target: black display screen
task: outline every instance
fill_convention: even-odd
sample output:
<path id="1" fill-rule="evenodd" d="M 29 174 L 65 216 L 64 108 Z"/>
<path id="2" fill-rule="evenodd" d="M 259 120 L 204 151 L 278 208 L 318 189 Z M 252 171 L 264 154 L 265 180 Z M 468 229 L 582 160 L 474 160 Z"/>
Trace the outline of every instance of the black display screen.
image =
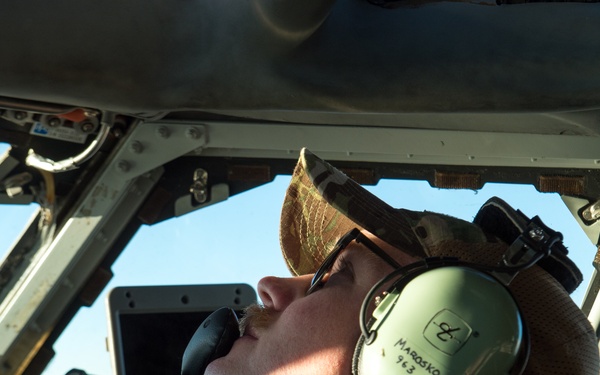
<path id="1" fill-rule="evenodd" d="M 181 363 L 183 355 L 188 343 L 198 327 L 212 311 L 204 312 L 188 312 L 129 314 L 120 314 L 119 321 L 125 370 L 126 375 L 136 375 L 140 374 L 153 375 L 173 375 L 181 373 Z"/>

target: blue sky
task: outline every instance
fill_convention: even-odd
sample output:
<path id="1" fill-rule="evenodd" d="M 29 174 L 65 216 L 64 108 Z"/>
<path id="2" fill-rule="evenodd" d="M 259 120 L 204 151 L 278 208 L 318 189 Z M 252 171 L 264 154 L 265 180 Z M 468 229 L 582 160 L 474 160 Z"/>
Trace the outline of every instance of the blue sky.
<path id="1" fill-rule="evenodd" d="M 289 276 L 279 249 L 278 231 L 279 215 L 289 176 L 279 176 L 274 182 L 239 195 L 219 204 L 152 226 L 143 226 L 112 267 L 115 276 L 92 307 L 81 309 L 55 345 L 56 356 L 43 375 L 63 375 L 72 368 L 80 368 L 91 374 L 110 374 L 110 358 L 104 342 L 108 331 L 105 308 L 105 298 L 108 291 L 117 286 L 152 285 L 201 284 L 243 282 L 255 286 L 264 275 Z M 393 206 L 421 211 L 426 210 L 446 213 L 471 221 L 481 205 L 491 196 L 499 196 L 529 216 L 539 215 L 546 224 L 563 233 L 572 258 L 580 267 L 585 277 L 584 283 L 572 296 L 579 305 L 592 272 L 591 262 L 595 254 L 595 248 L 582 231 L 557 195 L 538 193 L 532 186 L 488 184 L 480 191 L 456 190 L 443 190 L 432 188 L 425 182 L 384 180 L 369 189 Z M 4 254 L 25 224 L 35 207 L 0 205 L 0 252 Z"/>

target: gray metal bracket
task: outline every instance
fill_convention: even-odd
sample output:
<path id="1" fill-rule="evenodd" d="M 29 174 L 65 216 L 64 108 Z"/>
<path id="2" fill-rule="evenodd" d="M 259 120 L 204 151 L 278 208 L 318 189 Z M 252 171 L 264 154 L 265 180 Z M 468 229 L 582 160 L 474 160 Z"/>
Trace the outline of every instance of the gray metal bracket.
<path id="1" fill-rule="evenodd" d="M 200 148 L 205 144 L 206 136 L 201 126 L 167 126 L 160 124 L 136 124 L 101 170 L 90 183 L 58 232 L 51 238 L 39 238 L 28 266 L 12 276 L 13 288 L 0 303 L 0 375 L 21 373 L 32 359 L 40 345 L 47 337 L 70 302 L 77 294 L 80 288 L 95 270 L 118 236 L 145 199 L 163 172 L 161 165 L 189 152 Z"/>

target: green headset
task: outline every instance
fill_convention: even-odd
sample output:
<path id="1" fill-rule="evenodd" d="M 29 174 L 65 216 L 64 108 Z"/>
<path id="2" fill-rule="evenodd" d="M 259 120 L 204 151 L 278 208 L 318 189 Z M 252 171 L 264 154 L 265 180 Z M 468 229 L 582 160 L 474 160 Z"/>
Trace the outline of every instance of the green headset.
<path id="1" fill-rule="evenodd" d="M 362 335 L 356 349 L 353 365 L 353 374 L 376 374 L 382 375 L 393 374 L 520 374 L 526 363 L 529 345 L 527 331 L 516 302 L 508 289 L 497 279 L 489 273 L 474 266 L 452 259 L 428 259 L 427 261 L 399 270 L 382 280 L 369 294 L 363 303 L 360 315 Z M 374 310 L 370 324 L 365 324 L 366 311 L 378 289 L 394 277 L 400 277 Z"/>
<path id="2" fill-rule="evenodd" d="M 475 221 L 482 227 L 491 225 L 488 231 L 506 238 L 506 226 L 510 226 L 511 235 L 518 234 L 497 266 L 490 267 L 464 262 L 454 258 L 430 258 L 399 269 L 379 281 L 367 295 L 363 302 L 360 315 L 361 336 L 355 350 L 352 369 L 354 375 L 375 375 L 407 374 L 424 375 L 459 374 L 521 374 L 526 367 L 530 345 L 527 327 L 517 303 L 508 286 L 516 275 L 554 253 L 566 251 L 561 243 L 562 235 L 545 226 L 537 216 L 530 220 L 498 198 L 487 202 Z M 375 305 L 370 321 L 366 324 L 369 307 Z M 381 298 L 380 291 L 391 284 Z"/>
<path id="3" fill-rule="evenodd" d="M 530 219 L 498 198 L 492 198 L 481 208 L 473 222 L 484 230 L 511 244 L 498 265 L 491 267 L 464 262 L 454 258 L 430 258 L 396 270 L 382 279 L 372 288 L 363 301 L 359 319 L 362 334 L 357 344 L 352 365 L 353 375 L 389 375 L 394 374 L 435 375 L 458 374 L 519 374 L 524 371 L 529 355 L 529 338 L 527 327 L 519 308 L 507 286 L 518 273 L 537 263 L 561 283 L 567 292 L 572 292 L 581 281 L 581 275 L 574 264 L 566 257 L 567 251 L 562 244 L 562 235 L 549 228 L 537 217 Z M 182 375 L 201 375 L 212 360 L 226 355 L 239 335 L 238 322 L 235 312 L 228 308 L 221 308 L 209 316 L 200 326 L 188 344 L 182 360 Z M 367 314 L 373 304 L 377 305 L 372 314 Z"/>

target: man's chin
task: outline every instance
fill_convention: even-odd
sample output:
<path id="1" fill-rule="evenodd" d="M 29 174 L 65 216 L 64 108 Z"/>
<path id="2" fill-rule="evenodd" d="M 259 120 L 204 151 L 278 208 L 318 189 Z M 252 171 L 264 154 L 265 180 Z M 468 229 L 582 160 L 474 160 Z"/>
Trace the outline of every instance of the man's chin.
<path id="1" fill-rule="evenodd" d="M 242 355 L 243 348 L 240 346 L 245 346 L 244 342 L 256 340 L 248 337 L 242 337 L 236 341 L 228 354 L 222 357 L 215 359 L 214 361 L 210 362 L 205 371 L 204 375 L 240 375 L 246 373 L 248 369 L 247 355 Z"/>
<path id="2" fill-rule="evenodd" d="M 204 375 L 242 375 L 248 373 L 247 363 L 235 363 L 226 356 L 215 360 L 208 365 Z"/>
<path id="3" fill-rule="evenodd" d="M 204 375 L 215 375 L 224 374 L 224 372 L 220 371 L 219 362 L 223 357 L 210 362 L 204 373 Z"/>

